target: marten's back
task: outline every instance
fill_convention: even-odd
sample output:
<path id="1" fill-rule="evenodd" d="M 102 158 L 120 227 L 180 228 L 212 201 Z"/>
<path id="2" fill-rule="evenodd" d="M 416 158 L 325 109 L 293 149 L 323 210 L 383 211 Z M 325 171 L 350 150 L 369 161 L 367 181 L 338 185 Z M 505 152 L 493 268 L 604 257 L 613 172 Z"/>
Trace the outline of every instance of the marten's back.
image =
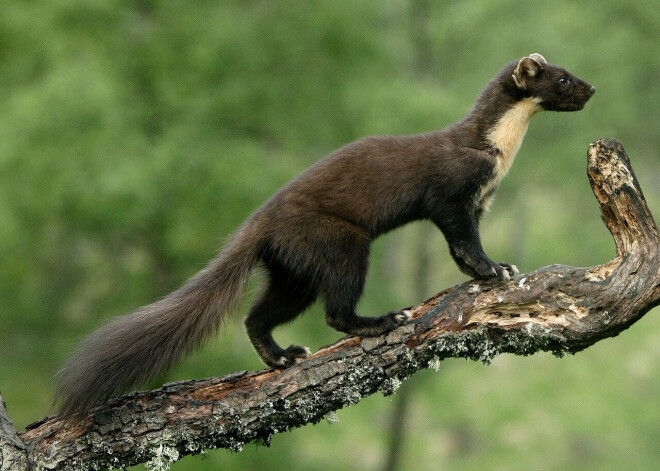
<path id="1" fill-rule="evenodd" d="M 461 148 L 452 142 L 447 130 L 427 134 L 396 136 L 378 136 L 365 138 L 344 146 L 323 159 L 285 186 L 267 202 L 263 209 L 269 219 L 278 226 L 277 230 L 286 232 L 288 228 L 312 225 L 319 216 L 339 219 L 363 228 L 372 238 L 410 221 L 428 217 L 429 205 L 452 204 L 461 200 L 465 194 L 473 194 L 483 178 L 480 174 L 488 173 L 493 164 L 487 153 Z"/>

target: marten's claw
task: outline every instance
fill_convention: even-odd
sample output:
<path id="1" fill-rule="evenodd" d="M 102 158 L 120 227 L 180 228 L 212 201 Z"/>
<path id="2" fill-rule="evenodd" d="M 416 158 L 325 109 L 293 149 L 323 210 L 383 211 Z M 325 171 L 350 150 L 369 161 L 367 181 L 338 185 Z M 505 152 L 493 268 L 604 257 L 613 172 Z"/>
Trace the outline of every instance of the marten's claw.
<path id="1" fill-rule="evenodd" d="M 502 262 L 503 263 L 499 263 L 500 267 L 503 269 L 503 273 L 505 273 L 504 278 L 509 279 L 514 276 L 518 274 L 519 274 L 519 270 L 516 265 L 511 264 Z"/>
<path id="2" fill-rule="evenodd" d="M 283 351 L 281 355 L 276 361 L 274 366 L 280 368 L 286 368 L 291 366 L 297 363 L 311 354 L 310 349 L 306 347 L 295 345 L 291 345 Z"/>

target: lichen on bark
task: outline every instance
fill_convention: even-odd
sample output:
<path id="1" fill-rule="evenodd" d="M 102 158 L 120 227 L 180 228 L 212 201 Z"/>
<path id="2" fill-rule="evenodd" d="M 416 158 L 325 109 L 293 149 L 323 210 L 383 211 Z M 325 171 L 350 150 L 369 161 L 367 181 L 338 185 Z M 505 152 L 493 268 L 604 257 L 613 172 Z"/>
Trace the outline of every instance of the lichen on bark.
<path id="1" fill-rule="evenodd" d="M 582 268 L 554 265 L 506 281 L 470 281 L 446 290 L 412 309 L 412 321 L 379 338 L 346 337 L 285 370 L 234 373 L 221 378 L 170 383 L 157 390 L 141 392 L 114 399 L 78 418 L 48 417 L 32 425 L 21 435 L 7 433 L 14 427 L 0 426 L 0 471 L 15 455 L 23 458 L 27 470 L 28 457 L 37 469 L 99 469 L 107 467 L 124 467 L 147 461 L 153 469 L 166 469 L 169 463 L 185 456 L 220 447 L 240 451 L 245 444 L 256 441 L 269 445 L 272 435 L 327 418 L 334 411 L 354 404 L 380 390 L 386 395 L 395 393 L 402 382 L 424 367 L 439 370 L 444 358 L 465 358 L 487 363 L 502 352 L 525 356 L 544 350 L 559 356 L 580 351 L 598 341 L 619 334 L 660 302 L 660 236 L 622 146 L 614 140 L 597 140 L 588 150 L 588 175 L 604 221 L 614 239 L 618 254 L 610 261 L 596 267 Z"/>

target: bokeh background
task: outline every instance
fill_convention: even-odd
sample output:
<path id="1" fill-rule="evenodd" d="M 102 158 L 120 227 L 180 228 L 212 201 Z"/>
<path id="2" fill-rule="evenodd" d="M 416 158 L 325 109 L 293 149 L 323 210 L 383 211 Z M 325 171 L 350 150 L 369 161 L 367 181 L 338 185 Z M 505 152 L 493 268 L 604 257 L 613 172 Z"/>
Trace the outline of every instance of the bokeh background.
<path id="1" fill-rule="evenodd" d="M 52 412 L 53 375 L 83 334 L 174 289 L 212 257 L 230 233 L 280 186 L 333 149 L 365 135 L 414 133 L 438 129 L 463 117 L 482 87 L 505 63 L 536 51 L 597 86 L 597 94 L 580 113 L 542 113 L 534 117 L 519 155 L 481 227 L 485 249 L 492 258 L 516 263 L 524 272 L 555 263 L 589 267 L 611 260 L 615 251 L 584 172 L 588 144 L 597 137 L 615 137 L 623 141 L 656 220 L 660 220 L 660 160 L 658 151 L 660 63 L 659 55 L 660 9 L 655 2 L 613 1 L 354 1 L 311 2 L 255 0 L 187 1 L 52 0 L 47 2 L 3 0 L 0 10 L 0 389 L 18 429 Z M 242 469 L 379 470 L 634 470 L 655 469 L 660 459 L 660 316 L 657 308 L 617 338 L 605 340 L 576 356 L 559 359 L 542 353 L 528 358 L 501 356 L 488 365 L 458 360 L 443 362 L 438 372 L 423 371 L 404 384 L 393 398 L 375 395 L 337 414 L 338 423 L 322 423 L 275 436 L 269 449 L 249 444 L 240 454 L 222 450 L 174 463 L 172 470 Z M 416 223 L 376 241 L 361 313 L 375 314 L 410 305 L 466 279 L 451 262 L 444 239 L 429 223 Z M 215 376 L 262 367 L 245 336 L 240 321 L 227 327 L 216 340 L 159 381 Z M 319 305 L 302 318 L 275 333 L 279 342 L 300 342 L 314 350 L 341 337 L 326 325 Z M 401 444 L 396 460 L 390 458 L 393 435 Z M 250 283 L 250 293 L 259 288 L 258 275 Z"/>

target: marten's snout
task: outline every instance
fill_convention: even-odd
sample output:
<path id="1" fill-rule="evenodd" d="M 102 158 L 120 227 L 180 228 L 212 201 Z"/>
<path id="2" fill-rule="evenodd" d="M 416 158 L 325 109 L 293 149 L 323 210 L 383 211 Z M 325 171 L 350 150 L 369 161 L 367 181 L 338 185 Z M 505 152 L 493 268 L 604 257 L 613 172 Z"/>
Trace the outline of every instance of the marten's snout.
<path id="1" fill-rule="evenodd" d="M 596 90 L 597 89 L 593 86 L 592 85 L 589 89 L 589 95 L 592 96 L 595 94 Z"/>

